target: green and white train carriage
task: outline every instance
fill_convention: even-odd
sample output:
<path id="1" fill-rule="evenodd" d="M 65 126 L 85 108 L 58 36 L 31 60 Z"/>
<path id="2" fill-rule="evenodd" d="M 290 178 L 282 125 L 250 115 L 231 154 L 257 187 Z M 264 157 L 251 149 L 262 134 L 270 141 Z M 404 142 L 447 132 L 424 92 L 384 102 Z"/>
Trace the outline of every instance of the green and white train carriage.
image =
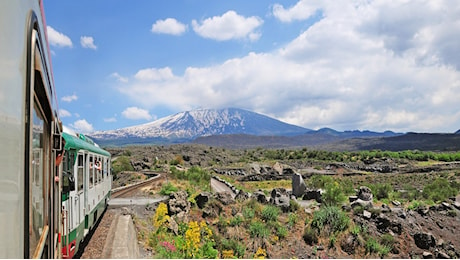
<path id="1" fill-rule="evenodd" d="M 81 134 L 72 133 L 64 128 L 63 138 L 65 142 L 65 153 L 63 161 L 63 177 L 62 206 L 63 222 L 62 247 L 62 256 L 65 258 L 72 258 L 78 250 L 81 242 L 83 241 L 89 231 L 93 228 L 97 221 L 104 211 L 110 198 L 112 178 L 110 164 L 111 154 L 98 146 L 90 139 Z"/>

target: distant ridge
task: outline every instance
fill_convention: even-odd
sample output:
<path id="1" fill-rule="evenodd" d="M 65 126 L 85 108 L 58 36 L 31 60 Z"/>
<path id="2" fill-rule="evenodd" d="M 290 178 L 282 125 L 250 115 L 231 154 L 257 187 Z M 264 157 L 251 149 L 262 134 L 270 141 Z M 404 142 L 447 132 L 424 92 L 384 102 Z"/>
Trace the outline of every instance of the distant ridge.
<path id="1" fill-rule="evenodd" d="M 290 124 L 288 124 L 270 117 L 246 110 L 235 108 L 226 108 L 222 109 L 200 109 L 182 112 L 145 124 L 114 130 L 94 132 L 88 135 L 99 142 L 102 145 L 107 144 L 118 145 L 146 143 L 171 143 L 186 142 L 202 136 L 238 134 L 245 134 L 259 136 L 289 136 L 303 134 L 312 130 Z"/>
<path id="2" fill-rule="evenodd" d="M 196 143 L 208 145 L 235 148 L 283 148 L 306 147 L 313 149 L 341 151 L 366 150 L 376 149 L 398 151 L 405 150 L 460 151 L 460 129 L 453 134 L 423 133 L 396 133 L 391 131 L 377 132 L 366 130 L 356 130 L 338 131 L 331 128 L 322 128 L 318 130 L 313 130 L 285 123 L 270 117 L 238 108 L 226 108 L 222 109 L 200 109 L 182 112 L 144 124 L 120 129 L 96 132 L 87 135 L 103 146 L 139 145 L 152 144 Z"/>

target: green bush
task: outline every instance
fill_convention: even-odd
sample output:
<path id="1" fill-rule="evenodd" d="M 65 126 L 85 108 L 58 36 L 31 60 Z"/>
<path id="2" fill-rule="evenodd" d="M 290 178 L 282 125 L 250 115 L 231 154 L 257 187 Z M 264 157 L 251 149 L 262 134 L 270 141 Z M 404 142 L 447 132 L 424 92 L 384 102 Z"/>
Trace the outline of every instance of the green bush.
<path id="1" fill-rule="evenodd" d="M 295 212 L 300 209 L 300 204 L 295 200 L 291 199 L 290 201 L 289 208 L 289 212 Z"/>
<path id="2" fill-rule="evenodd" d="M 170 169 L 172 177 L 177 179 L 189 181 L 192 186 L 199 187 L 203 190 L 208 191 L 210 191 L 210 184 L 211 174 L 204 170 L 199 167 L 195 166 L 192 167 L 186 171 L 177 170 L 176 166 L 171 166 Z"/>
<path id="3" fill-rule="evenodd" d="M 297 223 L 297 214 L 295 213 L 291 213 L 293 212 L 289 213 L 288 218 L 288 227 L 291 228 Z"/>
<path id="4" fill-rule="evenodd" d="M 262 219 L 267 222 L 276 221 L 277 221 L 279 215 L 281 211 L 278 207 L 271 205 L 267 205 L 262 209 L 261 216 Z"/>
<path id="5" fill-rule="evenodd" d="M 371 237 L 370 237 L 365 244 L 366 254 L 371 254 L 376 253 L 381 257 L 383 257 L 387 255 L 391 250 L 391 249 L 389 246 L 380 244 L 375 238 Z"/>
<path id="6" fill-rule="evenodd" d="M 246 208 L 243 208 L 242 212 L 243 216 L 246 220 L 251 220 L 255 217 L 255 213 L 254 209 L 248 207 L 244 207 Z"/>
<path id="7" fill-rule="evenodd" d="M 123 171 L 133 171 L 134 169 L 132 165 L 131 164 L 129 157 L 125 156 L 120 156 L 112 164 L 113 170 L 114 175 L 115 175 Z"/>
<path id="8" fill-rule="evenodd" d="M 372 190 L 374 194 L 375 197 L 379 200 L 384 199 L 388 199 L 391 192 L 393 192 L 393 188 L 390 184 L 386 183 L 382 184 L 376 184 Z"/>
<path id="9" fill-rule="evenodd" d="M 222 242 L 217 244 L 220 245 L 220 251 L 227 250 L 233 250 L 234 254 L 235 257 L 239 258 L 243 258 L 246 250 L 246 246 L 237 240 L 233 238 L 229 238 L 231 239 L 224 239 L 220 241 Z"/>
<path id="10" fill-rule="evenodd" d="M 161 189 L 159 193 L 162 195 L 166 195 L 168 196 L 172 193 L 177 192 L 179 189 L 172 184 L 171 182 L 167 182 L 166 184 L 163 184 Z"/>
<path id="11" fill-rule="evenodd" d="M 270 231 L 264 223 L 260 221 L 256 220 L 250 224 L 249 229 L 250 236 L 253 238 L 257 237 L 260 238 L 266 238 L 269 236 L 270 232 Z"/>
<path id="12" fill-rule="evenodd" d="M 348 228 L 350 221 L 349 217 L 342 211 L 338 207 L 334 206 L 327 206 L 322 208 L 314 213 L 312 222 L 311 224 L 312 228 L 316 228 L 319 231 L 324 232 L 328 235 L 346 230 Z"/>
<path id="13" fill-rule="evenodd" d="M 382 235 L 380 239 L 381 246 L 382 245 L 387 247 L 391 250 L 390 251 L 393 249 L 396 242 L 394 237 L 390 234 L 386 233 L 387 234 Z"/>
<path id="14" fill-rule="evenodd" d="M 278 225 L 276 229 L 276 233 L 280 239 L 284 238 L 288 235 L 288 231 L 286 227 L 281 225 Z"/>
<path id="15" fill-rule="evenodd" d="M 454 187 L 452 187 L 448 180 L 444 178 L 437 178 L 431 183 L 425 186 L 423 190 L 423 195 L 426 199 L 430 199 L 436 202 L 441 202 L 445 200 L 450 197 L 456 196 L 459 190 Z"/>
<path id="16" fill-rule="evenodd" d="M 331 183 L 326 183 L 325 192 L 322 196 L 322 200 L 324 205 L 331 206 L 336 206 L 345 201 L 346 197 L 343 193 L 341 188 L 337 182 L 333 182 Z"/>
<path id="17" fill-rule="evenodd" d="M 308 184 L 314 188 L 320 189 L 324 189 L 328 183 L 333 183 L 334 181 L 334 180 L 331 176 L 323 175 L 313 175 L 310 179 Z"/>

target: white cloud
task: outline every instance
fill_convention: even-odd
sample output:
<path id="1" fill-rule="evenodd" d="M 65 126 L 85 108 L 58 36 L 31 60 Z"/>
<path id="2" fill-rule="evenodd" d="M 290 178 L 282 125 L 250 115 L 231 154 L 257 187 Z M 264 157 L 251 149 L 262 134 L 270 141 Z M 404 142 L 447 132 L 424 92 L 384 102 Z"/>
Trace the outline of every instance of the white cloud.
<path id="1" fill-rule="evenodd" d="M 80 39 L 80 43 L 83 48 L 88 48 L 96 50 L 97 48 L 98 47 L 94 44 L 94 40 L 93 37 L 87 36 L 81 36 Z"/>
<path id="2" fill-rule="evenodd" d="M 255 16 L 247 17 L 242 16 L 231 10 L 220 16 L 215 16 L 204 20 L 200 23 L 195 20 L 192 21 L 193 30 L 202 37 L 222 41 L 236 39 L 248 39 L 252 41 L 257 41 L 260 37 L 260 33 L 255 31 L 259 27 L 263 24 L 263 20 L 260 18 Z"/>
<path id="3" fill-rule="evenodd" d="M 123 116 L 128 119 L 137 120 L 143 119 L 146 120 L 151 120 L 152 118 L 152 117 L 147 110 L 136 107 L 127 107 L 122 113 Z"/>
<path id="4" fill-rule="evenodd" d="M 78 96 L 75 94 L 68 96 L 64 96 L 60 99 L 65 102 L 70 102 L 78 100 Z"/>
<path id="5" fill-rule="evenodd" d="M 77 132 L 84 133 L 84 134 L 89 133 L 94 131 L 92 124 L 88 123 L 85 119 L 81 119 L 76 121 L 70 126 Z"/>
<path id="6" fill-rule="evenodd" d="M 309 26 L 288 44 L 269 53 L 252 53 L 240 58 L 230 59 L 220 64 L 204 67 L 188 67 L 182 75 L 174 75 L 169 67 L 144 69 L 131 76 L 134 80 L 119 86 L 119 91 L 144 107 L 163 106 L 177 110 L 184 110 L 196 107 L 242 107 L 309 128 L 332 127 L 340 130 L 353 129 L 442 132 L 456 131 L 460 124 L 460 55 L 458 51 L 460 30 L 460 8 L 453 8 L 448 1 L 407 2 L 385 1 L 358 2 L 318 1 L 316 10 L 321 10 L 322 18 Z M 211 34 L 213 26 L 221 25 L 224 16 L 206 19 L 200 27 L 195 21 L 195 27 Z M 306 3 L 301 1 L 293 7 L 276 7 L 286 12 L 287 18 L 300 20 L 293 10 Z"/>
<path id="7" fill-rule="evenodd" d="M 62 33 L 61 33 L 57 31 L 53 28 L 51 26 L 47 26 L 47 29 L 49 44 L 53 46 L 62 47 L 72 47 L 72 42 L 70 38 Z"/>
<path id="8" fill-rule="evenodd" d="M 305 20 L 314 15 L 318 8 L 314 1 L 301 0 L 293 6 L 287 9 L 285 9 L 282 5 L 278 4 L 273 4 L 273 15 L 278 19 L 283 22 L 291 22 L 294 20 Z"/>
<path id="9" fill-rule="evenodd" d="M 176 19 L 172 18 L 168 18 L 164 20 L 157 20 L 152 26 L 152 27 L 151 31 L 155 33 L 159 33 L 175 35 L 180 35 L 184 33 L 187 29 L 187 26 L 177 21 Z"/>
<path id="10" fill-rule="evenodd" d="M 121 76 L 119 73 L 115 72 L 116 73 L 113 73 L 109 76 L 114 78 L 118 80 L 117 81 L 124 83 L 127 83 L 128 82 L 128 78 L 126 77 Z"/>
<path id="11" fill-rule="evenodd" d="M 70 117 L 71 115 L 72 114 L 68 111 L 64 109 L 59 109 L 59 117 L 63 118 L 66 117 Z"/>
<path id="12" fill-rule="evenodd" d="M 143 69 L 138 71 L 135 76 L 136 79 L 145 81 L 154 80 L 158 81 L 161 80 L 165 80 L 172 79 L 173 75 L 172 71 L 169 67 L 165 67 L 165 68 L 158 69 L 154 68 Z"/>
<path id="13" fill-rule="evenodd" d="M 117 119 L 114 117 L 110 117 L 112 118 L 104 118 L 103 121 L 107 123 L 117 122 Z"/>

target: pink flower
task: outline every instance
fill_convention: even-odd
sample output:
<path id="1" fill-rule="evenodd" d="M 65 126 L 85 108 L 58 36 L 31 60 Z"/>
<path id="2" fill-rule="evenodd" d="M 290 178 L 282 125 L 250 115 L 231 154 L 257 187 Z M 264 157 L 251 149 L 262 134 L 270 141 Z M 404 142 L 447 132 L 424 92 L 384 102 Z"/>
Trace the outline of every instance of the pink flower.
<path id="1" fill-rule="evenodd" d="M 161 243 L 161 247 L 162 246 L 166 249 L 172 252 L 175 252 L 176 251 L 176 247 L 174 245 L 174 240 L 173 242 L 173 243 L 172 243 L 165 241 Z"/>

